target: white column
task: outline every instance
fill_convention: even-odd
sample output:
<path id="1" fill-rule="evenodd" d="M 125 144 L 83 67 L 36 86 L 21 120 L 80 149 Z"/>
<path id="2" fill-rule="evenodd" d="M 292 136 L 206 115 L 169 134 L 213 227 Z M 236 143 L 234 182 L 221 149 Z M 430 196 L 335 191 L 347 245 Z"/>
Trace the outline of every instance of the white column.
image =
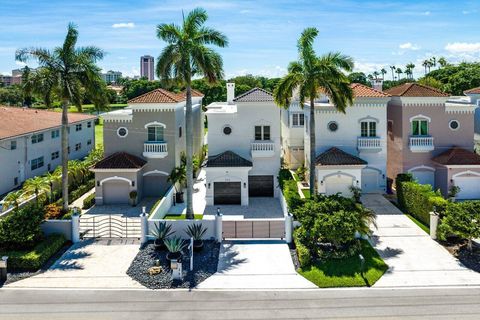
<path id="1" fill-rule="evenodd" d="M 286 216 L 285 217 L 285 240 L 287 243 L 291 243 L 293 238 L 293 225 L 292 216 L 290 213 Z"/>
<path id="2" fill-rule="evenodd" d="M 72 236 L 72 242 L 75 243 L 79 242 L 80 241 L 79 222 L 80 217 L 76 211 L 72 216 L 71 218 Z"/>
<path id="3" fill-rule="evenodd" d="M 147 216 L 145 212 L 144 212 L 140 215 L 141 223 L 141 245 L 143 245 L 148 241 L 147 237 L 148 233 L 148 221 Z"/>
<path id="4" fill-rule="evenodd" d="M 437 239 L 437 230 L 439 218 L 438 214 L 435 212 L 430 212 L 430 235 L 433 240 Z"/>
<path id="5" fill-rule="evenodd" d="M 222 214 L 218 212 L 216 216 L 215 217 L 215 229 L 216 241 L 220 243 L 221 243 L 223 238 L 222 221 L 223 221 Z"/>

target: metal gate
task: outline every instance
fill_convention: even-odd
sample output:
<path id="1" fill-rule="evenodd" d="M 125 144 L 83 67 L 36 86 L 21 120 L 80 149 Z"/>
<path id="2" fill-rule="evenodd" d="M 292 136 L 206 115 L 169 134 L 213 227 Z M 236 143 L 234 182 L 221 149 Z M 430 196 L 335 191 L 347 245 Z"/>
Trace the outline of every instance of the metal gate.
<path id="1" fill-rule="evenodd" d="M 242 220 L 223 220 L 222 223 L 223 238 L 248 238 L 246 239 L 256 238 L 260 239 L 265 238 L 285 239 L 285 219 L 244 219 Z"/>
<path id="2" fill-rule="evenodd" d="M 117 215 L 112 215 L 104 214 L 106 215 L 85 216 L 81 216 L 79 220 L 79 230 L 82 238 L 141 238 L 141 221 L 139 217 L 124 217 Z"/>

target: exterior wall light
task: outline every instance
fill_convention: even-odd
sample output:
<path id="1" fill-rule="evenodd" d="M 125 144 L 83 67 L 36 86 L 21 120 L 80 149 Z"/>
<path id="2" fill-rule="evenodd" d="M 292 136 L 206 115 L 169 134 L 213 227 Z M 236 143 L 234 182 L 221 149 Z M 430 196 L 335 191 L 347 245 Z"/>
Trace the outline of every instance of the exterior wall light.
<path id="1" fill-rule="evenodd" d="M 320 184 L 323 185 L 324 183 L 323 179 L 322 181 L 321 179 Z"/>
<path id="2" fill-rule="evenodd" d="M 100 181 L 97 181 L 97 185 L 99 188 L 100 184 Z"/>
<path id="3" fill-rule="evenodd" d="M 211 183 L 208 183 L 208 189 L 212 188 L 211 187 Z"/>
<path id="4" fill-rule="evenodd" d="M 246 187 L 246 183 L 244 181 L 243 185 L 245 189 Z"/>

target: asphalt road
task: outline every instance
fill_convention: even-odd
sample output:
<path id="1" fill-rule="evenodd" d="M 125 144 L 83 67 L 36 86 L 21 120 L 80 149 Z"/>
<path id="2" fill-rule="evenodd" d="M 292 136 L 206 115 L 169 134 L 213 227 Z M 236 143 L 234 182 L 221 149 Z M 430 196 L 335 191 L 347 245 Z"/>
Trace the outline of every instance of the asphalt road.
<path id="1" fill-rule="evenodd" d="M 433 289 L 370 289 L 348 290 L 327 290 L 230 292 L 220 291 L 157 291 L 135 290 L 126 291 L 100 290 L 26 290 L 4 289 L 0 290 L 0 319 L 70 319 L 127 319 L 131 320 L 144 319 L 210 319 L 373 319 L 480 319 L 480 288 L 437 288 Z"/>

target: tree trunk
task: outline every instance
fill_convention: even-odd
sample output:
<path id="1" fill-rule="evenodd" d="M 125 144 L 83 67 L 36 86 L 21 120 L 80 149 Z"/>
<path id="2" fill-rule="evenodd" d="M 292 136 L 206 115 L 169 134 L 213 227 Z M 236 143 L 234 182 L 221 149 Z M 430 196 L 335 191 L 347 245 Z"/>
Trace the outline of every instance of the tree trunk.
<path id="1" fill-rule="evenodd" d="M 315 118 L 314 99 L 310 99 L 310 117 L 309 121 L 310 147 L 310 152 L 309 175 L 309 181 L 310 197 L 313 197 L 316 193 L 317 188 L 315 182 L 315 161 L 316 157 L 315 144 Z"/>
<path id="2" fill-rule="evenodd" d="M 68 210 L 69 201 L 68 196 L 68 146 L 69 142 L 68 133 L 68 101 L 64 100 L 62 106 L 62 135 L 61 139 L 62 151 L 62 195 L 63 203 L 62 208 L 66 213 Z"/>
<path id="3" fill-rule="evenodd" d="M 185 126 L 186 142 L 186 175 L 187 187 L 186 194 L 187 192 L 186 203 L 186 219 L 194 219 L 193 204 L 193 124 L 192 105 L 191 86 L 190 79 L 188 79 L 186 87 L 186 122 Z"/>

